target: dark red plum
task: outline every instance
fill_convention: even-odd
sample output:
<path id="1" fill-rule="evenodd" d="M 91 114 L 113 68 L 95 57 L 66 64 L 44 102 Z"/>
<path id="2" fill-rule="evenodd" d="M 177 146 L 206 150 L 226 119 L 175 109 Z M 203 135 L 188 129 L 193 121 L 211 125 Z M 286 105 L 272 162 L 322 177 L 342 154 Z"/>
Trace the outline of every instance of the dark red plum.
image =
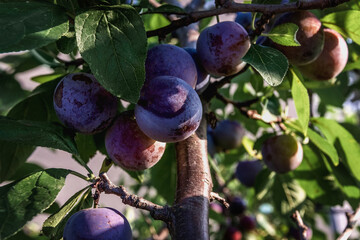
<path id="1" fill-rule="evenodd" d="M 247 207 L 245 202 L 244 201 L 241 197 L 236 196 L 231 199 L 229 199 L 229 206 L 230 204 L 229 210 L 232 215 L 240 215 L 244 213 Z"/>
<path id="2" fill-rule="evenodd" d="M 212 133 L 214 141 L 216 147 L 222 150 L 228 150 L 236 148 L 240 146 L 243 138 L 245 134 L 245 129 L 243 128 L 239 122 L 231 120 L 223 120 L 218 123 L 215 129 L 213 129 Z"/>
<path id="3" fill-rule="evenodd" d="M 117 118 L 109 129 L 107 130 L 105 138 L 105 144 L 107 152 L 112 160 L 118 165 L 125 169 L 138 171 L 148 169 L 157 163 L 161 158 L 165 150 L 166 143 L 156 141 L 150 138 L 141 131 L 136 122 L 133 112 L 122 112 Z"/>
<path id="4" fill-rule="evenodd" d="M 160 44 L 148 50 L 147 56 L 145 64 L 146 77 L 147 81 L 151 80 L 156 77 L 161 76 L 173 76 L 182 79 L 192 87 L 195 88 L 197 81 L 197 71 L 195 63 L 189 53 L 188 53 L 183 49 L 179 47 L 173 45 L 165 44 Z"/>
<path id="5" fill-rule="evenodd" d="M 102 131 L 110 125 L 117 112 L 118 99 L 103 88 L 91 74 L 83 73 L 76 73 L 74 74 L 70 74 L 66 76 L 60 81 L 55 90 L 53 98 L 54 108 L 59 120 L 66 126 L 82 133 L 89 134 L 93 134 Z"/>
<path id="6" fill-rule="evenodd" d="M 252 187 L 255 185 L 255 181 L 258 174 L 263 168 L 263 163 L 259 160 L 254 160 L 250 161 L 240 161 L 237 166 L 235 174 L 236 178 L 243 184 L 248 187 Z"/>
<path id="7" fill-rule="evenodd" d="M 324 81 L 334 78 L 341 73 L 345 66 L 347 62 L 348 58 L 348 49 L 346 41 L 342 37 L 339 33 L 334 30 L 330 29 L 324 29 L 325 37 L 325 41 L 323 50 L 318 58 L 314 61 L 309 64 L 302 66 L 298 66 L 303 75 L 313 80 Z"/>
<path id="8" fill-rule="evenodd" d="M 199 126 L 202 115 L 202 107 L 200 99 L 196 92 L 189 84 L 178 78 L 170 76 L 162 76 L 153 79 L 145 84 L 141 91 L 140 98 L 135 108 L 135 116 L 140 129 L 148 136 L 153 139 L 162 142 L 175 142 L 183 140 L 190 136 Z"/>
<path id="9" fill-rule="evenodd" d="M 132 240 L 132 231 L 128 222 L 124 215 L 114 209 L 110 208 L 93 208 L 91 209 L 85 209 L 78 212 L 71 216 L 67 222 L 64 230 L 63 237 L 64 240 L 111 240 L 115 239 L 122 240 Z"/>
<path id="10" fill-rule="evenodd" d="M 229 226 L 226 231 L 224 236 L 223 240 L 241 240 L 242 238 L 242 234 L 240 230 L 235 227 L 231 226 Z"/>
<path id="11" fill-rule="evenodd" d="M 263 160 L 269 169 L 277 173 L 285 173 L 295 169 L 301 164 L 303 157 L 303 150 L 302 146 L 293 136 L 289 135 L 281 135 L 275 136 L 269 138 L 263 143 L 262 150 Z"/>
<path id="12" fill-rule="evenodd" d="M 250 48 L 250 40 L 247 32 L 241 25 L 235 22 L 225 21 L 226 22 L 221 22 L 207 28 L 202 31 L 198 39 L 196 49 L 202 65 L 208 73 L 218 77 L 232 75 L 238 73 L 245 65 L 242 59 Z"/>
<path id="13" fill-rule="evenodd" d="M 324 42 L 324 35 L 321 23 L 319 19 L 312 13 L 308 11 L 297 11 L 283 14 L 276 22 L 274 26 L 287 23 L 293 23 L 297 25 L 299 29 L 296 35 L 296 38 L 301 45 L 302 46 L 285 46 L 272 42 L 271 46 L 282 52 L 288 59 L 291 64 L 298 66 L 307 64 L 315 60 L 320 54 L 323 48 Z"/>
<path id="14" fill-rule="evenodd" d="M 255 229 L 256 227 L 256 219 L 254 217 L 245 215 L 246 216 L 242 216 L 239 221 L 239 225 L 240 229 L 244 230 L 245 231 L 251 231 Z"/>
<path id="15" fill-rule="evenodd" d="M 185 50 L 190 54 L 194 61 L 197 69 L 197 81 L 195 89 L 198 93 L 203 91 L 204 90 L 205 90 L 209 83 L 209 76 L 208 74 L 202 65 L 201 65 L 198 54 L 197 53 L 195 48 L 184 48 L 184 50 Z"/>

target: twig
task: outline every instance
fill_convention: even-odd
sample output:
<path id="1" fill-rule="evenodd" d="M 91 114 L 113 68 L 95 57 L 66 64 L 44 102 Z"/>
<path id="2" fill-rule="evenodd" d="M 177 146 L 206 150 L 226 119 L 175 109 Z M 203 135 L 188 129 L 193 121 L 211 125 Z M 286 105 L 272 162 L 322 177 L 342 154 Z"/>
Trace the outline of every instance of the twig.
<path id="1" fill-rule="evenodd" d="M 227 208 L 230 206 L 228 202 L 217 193 L 213 192 L 211 192 L 210 195 L 210 201 L 214 201 L 215 200 L 222 204 Z"/>
<path id="2" fill-rule="evenodd" d="M 236 3 L 232 1 L 227 1 L 220 7 L 212 10 L 191 12 L 186 16 L 172 22 L 168 25 L 164 27 L 154 30 L 147 32 L 147 37 L 157 36 L 162 37 L 172 32 L 181 27 L 187 26 L 200 20 L 204 18 L 210 17 L 227 13 L 246 12 L 259 12 L 270 15 L 282 13 L 287 12 L 291 12 L 299 10 L 322 9 L 336 6 L 345 2 L 347 2 L 350 0 L 313 0 L 311 1 L 298 1 L 293 3 L 283 4 L 248 4 Z"/>
<path id="3" fill-rule="evenodd" d="M 172 221 L 171 212 L 170 207 L 166 206 L 160 206 L 142 198 L 132 194 L 129 194 L 123 186 L 118 186 L 114 185 L 105 173 L 101 173 L 100 176 L 99 182 L 97 185 L 97 189 L 101 192 L 105 192 L 105 194 L 113 194 L 119 196 L 122 200 L 123 203 L 137 208 L 149 211 L 152 217 L 157 220 L 161 220 L 168 223 Z"/>
<path id="4" fill-rule="evenodd" d="M 348 221 L 347 225 L 344 230 L 342 234 L 336 239 L 339 240 L 345 240 L 349 238 L 357 224 L 357 222 L 360 218 L 360 204 L 359 206 L 353 214 L 349 213 L 346 213 L 346 216 Z"/>
<path id="5" fill-rule="evenodd" d="M 307 240 L 307 233 L 308 227 L 304 224 L 300 214 L 298 210 L 297 210 L 293 213 L 292 218 L 294 220 L 298 227 L 300 231 L 300 239 L 303 240 Z"/>

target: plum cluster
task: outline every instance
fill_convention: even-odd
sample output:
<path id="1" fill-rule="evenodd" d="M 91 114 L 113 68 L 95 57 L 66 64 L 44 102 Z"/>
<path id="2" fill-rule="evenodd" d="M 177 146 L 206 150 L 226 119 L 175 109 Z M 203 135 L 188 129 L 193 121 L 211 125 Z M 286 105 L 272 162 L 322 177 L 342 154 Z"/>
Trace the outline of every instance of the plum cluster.
<path id="1" fill-rule="evenodd" d="M 328 80 L 336 77 L 344 68 L 348 59 L 348 48 L 346 42 L 340 34 L 334 30 L 325 28 L 323 28 L 319 19 L 312 13 L 308 11 L 298 11 L 291 13 L 285 13 L 275 22 L 274 26 L 287 23 L 291 23 L 296 24 L 299 28 L 296 37 L 301 46 L 284 46 L 271 41 L 270 45 L 283 53 L 288 59 L 290 63 L 298 67 L 303 75 L 313 80 L 322 81 Z"/>

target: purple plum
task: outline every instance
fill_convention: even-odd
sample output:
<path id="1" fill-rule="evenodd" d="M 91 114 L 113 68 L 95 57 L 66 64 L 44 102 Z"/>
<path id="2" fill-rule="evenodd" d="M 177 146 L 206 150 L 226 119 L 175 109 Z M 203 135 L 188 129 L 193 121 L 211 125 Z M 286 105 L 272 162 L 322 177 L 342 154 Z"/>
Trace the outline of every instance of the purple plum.
<path id="1" fill-rule="evenodd" d="M 241 197 L 236 196 L 231 199 L 229 199 L 229 206 L 230 204 L 229 210 L 232 215 L 240 215 L 244 213 L 247 207 L 245 202 L 244 201 Z"/>
<path id="2" fill-rule="evenodd" d="M 196 49 L 201 63 L 208 73 L 218 77 L 232 75 L 238 73 L 245 65 L 242 59 L 250 48 L 250 39 L 246 30 L 238 23 L 230 21 L 225 21 L 216 24 L 205 29 L 201 32 L 197 42 Z"/>
<path id="3" fill-rule="evenodd" d="M 245 134 L 245 130 L 239 122 L 231 120 L 222 120 L 224 121 L 220 121 L 212 132 L 212 134 L 216 147 L 222 150 L 228 150 L 236 148 L 240 146 L 243 138 Z"/>
<path id="4" fill-rule="evenodd" d="M 248 187 L 252 187 L 255 185 L 255 181 L 258 174 L 263 168 L 263 166 L 262 161 L 258 160 L 253 160 L 251 161 L 240 161 L 237 166 L 235 174 L 236 178 L 243 184 Z"/>
<path id="5" fill-rule="evenodd" d="M 115 239 L 122 240 L 132 240 L 132 231 L 128 222 L 124 215 L 114 209 L 110 208 L 93 208 L 91 209 L 85 209 L 78 212 L 71 216 L 67 222 L 64 230 L 63 237 L 64 240 L 111 240 Z"/>
<path id="6" fill-rule="evenodd" d="M 241 240 L 242 238 L 242 234 L 240 230 L 235 227 L 231 226 L 229 226 L 226 230 L 225 234 L 223 238 L 223 240 Z"/>
<path id="7" fill-rule="evenodd" d="M 146 76 L 146 80 L 149 81 L 156 77 L 161 76 L 173 76 L 182 79 L 192 87 L 195 88 L 197 81 L 197 71 L 195 63 L 190 55 L 183 49 L 179 47 L 173 45 L 165 44 L 160 44 L 148 50 L 145 66 Z"/>
<path id="8" fill-rule="evenodd" d="M 79 132 L 87 134 L 94 134 L 102 131 L 110 125 L 116 114 L 118 103 L 118 99 L 103 88 L 91 74 L 83 73 L 74 73 L 66 76 L 58 83 L 53 96 L 53 103 L 55 111 L 60 121 L 66 126 Z"/>
<path id="9" fill-rule="evenodd" d="M 112 160 L 118 165 L 125 169 L 137 171 L 148 169 L 157 163 L 161 158 L 165 150 L 166 143 L 156 141 L 150 138 L 140 130 L 136 122 L 133 112 L 122 112 L 107 131 L 105 138 L 105 144 L 107 152 Z"/>
<path id="10" fill-rule="evenodd" d="M 245 231 L 251 231 L 255 229 L 256 227 L 256 220 L 253 216 L 249 216 L 245 215 L 241 217 L 239 221 L 239 225 L 240 229 L 244 230 Z"/>
<path id="11" fill-rule="evenodd" d="M 178 78 L 170 76 L 161 76 L 153 79 L 149 82 L 145 83 L 141 91 L 140 98 L 135 108 L 135 112 L 136 120 L 141 130 L 152 139 L 162 142 L 175 142 L 183 140 L 190 136 L 199 127 L 202 116 L 202 105 L 199 97 L 193 88 L 189 84 Z"/>

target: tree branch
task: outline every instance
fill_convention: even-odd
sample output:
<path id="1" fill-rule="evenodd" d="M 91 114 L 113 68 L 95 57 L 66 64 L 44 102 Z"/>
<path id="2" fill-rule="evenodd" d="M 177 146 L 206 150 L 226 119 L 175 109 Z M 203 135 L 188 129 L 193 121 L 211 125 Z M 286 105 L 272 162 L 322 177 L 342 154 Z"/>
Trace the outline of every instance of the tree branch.
<path id="1" fill-rule="evenodd" d="M 301 240 L 305 240 L 309 239 L 307 237 L 307 233 L 308 227 L 304 224 L 300 214 L 298 210 L 297 210 L 293 213 L 292 218 L 294 220 L 298 227 L 300 231 L 300 238 Z"/>
<path id="2" fill-rule="evenodd" d="M 282 13 L 287 12 L 291 12 L 299 10 L 322 9 L 336 6 L 345 2 L 347 2 L 350 0 L 322 0 L 302 1 L 298 1 L 293 3 L 281 4 L 248 4 L 236 3 L 230 0 L 228 0 L 220 7 L 212 10 L 192 12 L 188 14 L 188 15 L 177 20 L 172 21 L 169 25 L 155 30 L 147 31 L 147 37 L 151 37 L 156 36 L 163 37 L 181 27 L 187 26 L 200 20 L 204 18 L 210 17 L 227 13 L 246 12 L 260 12 L 269 15 Z"/>
<path id="3" fill-rule="evenodd" d="M 106 194 L 113 194 L 119 196 L 122 200 L 123 203 L 137 208 L 149 211 L 152 217 L 157 220 L 161 220 L 169 224 L 172 220 L 170 207 L 166 206 L 161 206 L 153 203 L 145 199 L 132 194 L 129 194 L 123 186 L 118 186 L 114 185 L 105 173 L 101 173 L 98 181 L 95 185 L 99 192 L 103 192 Z"/>
<path id="4" fill-rule="evenodd" d="M 345 228 L 343 232 L 337 239 L 338 240 L 346 240 L 349 238 L 357 224 L 357 222 L 360 218 L 360 204 L 359 206 L 353 214 L 348 213 L 346 214 L 348 222 L 346 227 Z"/>

